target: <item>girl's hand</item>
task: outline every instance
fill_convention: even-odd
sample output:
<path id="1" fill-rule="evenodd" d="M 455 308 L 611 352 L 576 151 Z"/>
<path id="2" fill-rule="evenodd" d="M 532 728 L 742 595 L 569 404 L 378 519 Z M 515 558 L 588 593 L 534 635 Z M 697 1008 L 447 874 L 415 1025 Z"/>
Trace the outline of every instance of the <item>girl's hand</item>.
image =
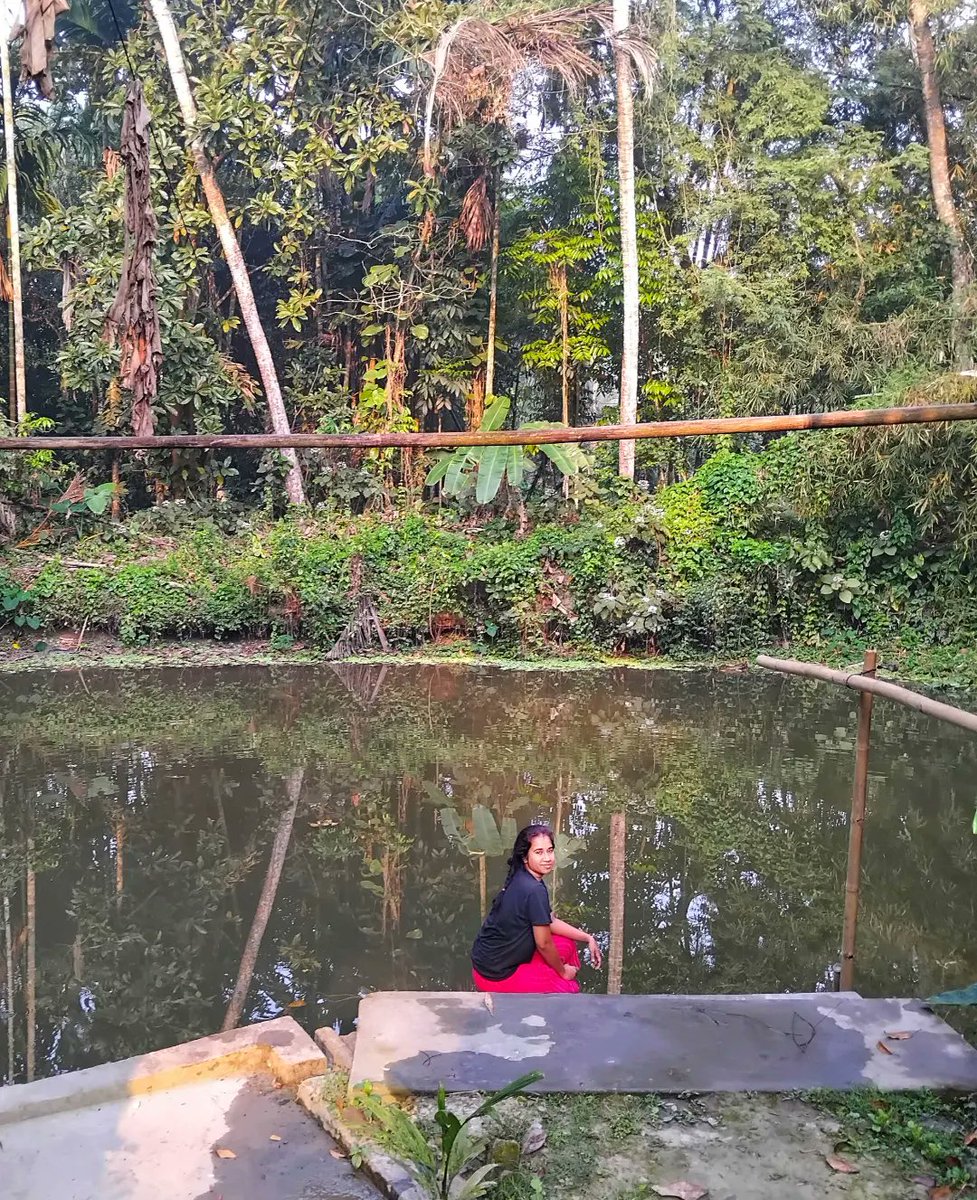
<path id="1" fill-rule="evenodd" d="M 578 968 L 570 965 L 564 964 L 562 974 L 563 979 L 570 981 L 574 980 L 578 972 Z"/>
<path id="2" fill-rule="evenodd" d="M 602 965 L 602 956 L 600 948 L 594 937 L 590 936 L 587 941 L 587 945 L 590 956 L 591 964 L 594 968 L 599 970 Z"/>

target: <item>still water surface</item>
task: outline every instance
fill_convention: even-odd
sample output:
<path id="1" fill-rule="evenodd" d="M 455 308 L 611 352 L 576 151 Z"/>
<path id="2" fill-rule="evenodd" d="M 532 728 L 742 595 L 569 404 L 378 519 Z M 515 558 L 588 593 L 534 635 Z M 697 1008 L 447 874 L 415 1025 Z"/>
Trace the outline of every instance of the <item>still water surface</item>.
<path id="1" fill-rule="evenodd" d="M 71 673 L 0 678 L 0 918 L 5 897 L 14 986 L 8 992 L 4 930 L 0 921 L 0 1080 L 24 1079 L 30 1058 L 37 1076 L 118 1058 L 217 1030 L 237 981 L 245 1021 L 290 1013 L 311 1029 L 328 1022 L 351 1028 L 359 994 L 372 989 L 457 989 L 469 986 L 468 947 L 505 867 L 500 835 L 539 817 L 560 826 L 564 857 L 553 883 L 558 914 L 615 943 L 624 992 L 713 992 L 809 990 L 827 986 L 839 950 L 856 707 L 854 694 L 783 677 L 713 672 L 598 671 L 572 674 L 455 667 L 336 667 Z M 857 982 L 863 994 L 923 995 L 976 980 L 973 810 L 976 746 L 968 734 L 884 702 L 876 702 Z M 250 976 L 246 950 L 263 897 L 271 912 Z M 581 976 L 586 990 L 606 990 L 607 967 Z M 612 911 L 610 874 L 624 883 L 624 911 Z M 269 867 L 275 846 L 285 855 L 280 880 Z"/>

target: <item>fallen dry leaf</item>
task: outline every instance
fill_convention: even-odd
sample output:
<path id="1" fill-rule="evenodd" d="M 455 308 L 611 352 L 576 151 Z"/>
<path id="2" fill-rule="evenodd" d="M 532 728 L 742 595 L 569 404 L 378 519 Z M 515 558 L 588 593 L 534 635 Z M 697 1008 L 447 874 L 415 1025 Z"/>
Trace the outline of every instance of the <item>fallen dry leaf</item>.
<path id="1" fill-rule="evenodd" d="M 913 1036 L 912 1031 L 899 1030 L 901 1031 L 887 1031 L 885 1035 L 887 1039 L 896 1041 L 903 1040 L 907 1040 Z"/>
<path id="2" fill-rule="evenodd" d="M 224 1159 L 235 1159 L 237 1156 L 235 1152 L 227 1148 L 222 1147 L 218 1147 L 215 1151 L 217 1157 Z"/>
<path id="3" fill-rule="evenodd" d="M 333 1148 L 334 1149 L 330 1149 L 330 1154 L 333 1158 L 338 1159 L 344 1159 L 347 1157 L 344 1153 L 337 1149 Z"/>
<path id="4" fill-rule="evenodd" d="M 877 1049 L 878 1049 L 888 1055 L 892 1055 L 894 1051 L 881 1040 L 877 1042 Z"/>
<path id="5" fill-rule="evenodd" d="M 537 1119 L 533 1121 L 523 1138 L 521 1149 L 523 1155 L 528 1156 L 541 1150 L 546 1143 L 547 1134 L 541 1122 Z"/>
<path id="6" fill-rule="evenodd" d="M 652 1189 L 657 1195 L 678 1200 L 700 1200 L 707 1195 L 708 1190 L 700 1185 L 682 1180 L 662 1185 L 653 1185 Z"/>
<path id="7" fill-rule="evenodd" d="M 949 1185 L 941 1185 L 941 1186 L 930 1188 L 928 1192 L 928 1196 L 929 1200 L 949 1200 L 953 1193 L 953 1188 Z"/>
<path id="8" fill-rule="evenodd" d="M 964 1139 L 963 1145 L 967 1147 L 977 1142 L 977 1129 L 968 1134 Z"/>
<path id="9" fill-rule="evenodd" d="M 859 1168 L 837 1156 L 831 1155 L 824 1157 L 828 1166 L 833 1170 L 839 1173 L 848 1174 L 854 1174 L 859 1172 Z"/>
<path id="10" fill-rule="evenodd" d="M 283 1139 L 279 1136 L 281 1135 L 274 1134 L 270 1136 L 269 1140 L 279 1142 Z"/>

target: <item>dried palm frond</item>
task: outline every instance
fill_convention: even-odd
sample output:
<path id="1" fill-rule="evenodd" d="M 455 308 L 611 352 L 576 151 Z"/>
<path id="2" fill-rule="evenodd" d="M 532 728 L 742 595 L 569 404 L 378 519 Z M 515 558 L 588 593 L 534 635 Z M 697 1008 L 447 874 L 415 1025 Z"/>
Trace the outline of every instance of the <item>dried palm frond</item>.
<path id="1" fill-rule="evenodd" d="M 433 50 L 423 56 L 433 69 L 433 78 L 426 105 L 424 163 L 429 174 L 433 170 L 431 152 L 434 106 L 440 100 L 446 128 L 477 115 L 484 123 L 507 118 L 516 75 L 532 66 L 555 73 L 573 93 L 604 68 L 592 51 L 594 27 L 629 55 L 639 75 L 649 86 L 658 61 L 651 44 L 632 34 L 616 35 L 613 29 L 613 9 L 608 3 L 530 13 L 462 17 L 443 32 Z"/>
<path id="2" fill-rule="evenodd" d="M 467 247 L 470 252 L 477 252 L 483 250 L 491 235 L 494 218 L 493 206 L 488 197 L 488 184 L 487 173 L 482 171 L 468 189 L 463 200 L 458 220 L 459 226 L 466 239 Z"/>
<path id="3" fill-rule="evenodd" d="M 259 394 L 259 385 L 246 368 L 222 352 L 219 356 L 222 373 L 226 376 L 245 402 L 245 408 L 249 411 L 253 408 Z"/>
<path id="4" fill-rule="evenodd" d="M 121 157 L 118 151 L 112 148 L 104 148 L 102 154 L 103 166 L 107 179 L 111 181 L 117 173 L 121 165 Z"/>

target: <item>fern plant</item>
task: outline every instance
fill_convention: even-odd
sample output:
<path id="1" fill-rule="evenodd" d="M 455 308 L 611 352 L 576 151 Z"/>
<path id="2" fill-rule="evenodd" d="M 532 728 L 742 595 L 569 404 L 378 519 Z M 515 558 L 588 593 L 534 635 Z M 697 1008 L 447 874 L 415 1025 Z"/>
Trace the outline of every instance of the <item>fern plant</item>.
<path id="1" fill-rule="evenodd" d="M 426 486 L 441 484 L 444 495 L 459 495 L 468 489 L 474 479 L 476 502 L 486 505 L 496 497 L 505 478 L 514 489 L 519 489 L 531 455 L 540 450 L 551 460 L 564 477 L 575 474 L 587 463 L 586 457 L 579 445 L 571 443 L 521 446 L 510 445 L 461 447 L 440 454 L 426 479 Z M 510 398 L 497 395 L 486 407 L 478 430 L 489 432 L 500 430 L 507 420 L 511 407 Z M 565 427 L 556 422 L 534 422 L 520 427 L 524 430 L 540 430 Z"/>

